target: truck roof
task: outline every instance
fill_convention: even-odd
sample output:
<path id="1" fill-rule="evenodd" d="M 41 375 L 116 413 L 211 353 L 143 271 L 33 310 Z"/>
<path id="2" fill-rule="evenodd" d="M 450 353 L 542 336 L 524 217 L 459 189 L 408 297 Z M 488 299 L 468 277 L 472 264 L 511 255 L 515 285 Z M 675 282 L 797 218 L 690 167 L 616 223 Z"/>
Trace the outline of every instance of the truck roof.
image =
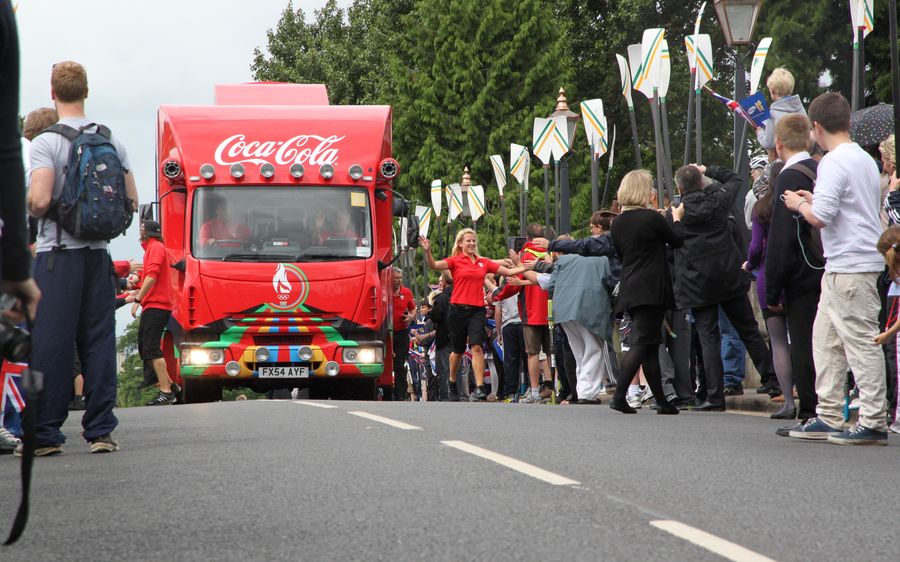
<path id="1" fill-rule="evenodd" d="M 327 90 L 325 84 L 299 84 L 275 82 L 253 82 L 238 84 L 221 84 L 215 86 L 215 105 L 329 105 Z"/>
<path id="2" fill-rule="evenodd" d="M 335 167 L 334 181 L 341 184 L 351 164 L 361 164 L 367 172 L 369 168 L 376 169 L 380 160 L 391 156 L 391 106 L 279 105 L 223 105 L 185 106 L 165 105 L 160 107 L 158 116 L 159 156 L 161 162 L 174 157 L 180 159 L 187 176 L 197 176 L 202 164 L 209 163 L 216 167 L 216 178 L 229 178 L 228 166 L 241 162 L 247 170 L 247 181 L 258 176 L 258 166 L 268 162 L 276 167 L 275 181 L 285 178 L 290 165 L 296 162 L 303 164 L 306 171 L 303 181 L 319 181 L 318 167 L 327 163 Z"/>

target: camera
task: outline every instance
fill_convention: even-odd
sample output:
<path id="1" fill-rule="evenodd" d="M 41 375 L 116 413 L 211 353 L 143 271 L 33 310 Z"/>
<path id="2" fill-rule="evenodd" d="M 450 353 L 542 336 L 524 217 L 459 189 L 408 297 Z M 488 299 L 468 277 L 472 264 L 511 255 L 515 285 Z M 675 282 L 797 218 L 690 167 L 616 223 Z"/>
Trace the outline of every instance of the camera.
<path id="1" fill-rule="evenodd" d="M 4 317 L 0 317 L 0 357 L 8 361 L 19 363 L 27 361 L 31 350 L 31 337 L 29 332 L 15 325 Z M 0 312 L 10 310 L 16 301 L 15 297 L 8 295 L 3 295 L 0 299 Z"/>
<path id="2" fill-rule="evenodd" d="M 508 248 L 512 250 L 517 253 L 521 252 L 526 242 L 526 238 L 524 237 L 512 236 L 508 238 Z"/>
<path id="3" fill-rule="evenodd" d="M 682 202 L 682 198 L 680 194 L 676 194 L 673 198 L 672 203 L 672 207 L 677 207 L 682 204 L 680 203 Z"/>

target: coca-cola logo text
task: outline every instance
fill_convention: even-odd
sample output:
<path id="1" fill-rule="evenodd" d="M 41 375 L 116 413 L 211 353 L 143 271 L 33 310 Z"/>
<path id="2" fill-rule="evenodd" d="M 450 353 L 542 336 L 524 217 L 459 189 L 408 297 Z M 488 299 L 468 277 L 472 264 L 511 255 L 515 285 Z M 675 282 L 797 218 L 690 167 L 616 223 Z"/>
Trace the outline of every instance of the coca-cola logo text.
<path id="1" fill-rule="evenodd" d="M 333 135 L 326 137 L 314 135 L 299 135 L 284 141 L 247 141 L 245 135 L 237 134 L 227 138 L 219 144 L 215 152 L 215 160 L 217 164 L 225 166 L 237 163 L 243 163 L 289 165 L 296 163 L 318 166 L 326 164 L 335 165 L 338 160 L 339 150 L 335 145 L 346 137 Z"/>

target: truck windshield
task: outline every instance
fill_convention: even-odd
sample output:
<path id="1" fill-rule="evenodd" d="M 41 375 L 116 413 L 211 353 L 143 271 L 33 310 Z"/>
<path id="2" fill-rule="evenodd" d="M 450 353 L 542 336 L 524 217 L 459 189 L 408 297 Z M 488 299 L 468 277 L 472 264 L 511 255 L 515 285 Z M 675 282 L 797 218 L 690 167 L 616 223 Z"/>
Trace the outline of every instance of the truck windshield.
<path id="1" fill-rule="evenodd" d="M 192 255 L 201 259 L 266 262 L 343 260 L 370 257 L 372 236 L 368 197 L 366 190 L 340 187 L 284 187 L 262 186 L 220 187 L 199 187 L 194 194 L 192 216 Z"/>

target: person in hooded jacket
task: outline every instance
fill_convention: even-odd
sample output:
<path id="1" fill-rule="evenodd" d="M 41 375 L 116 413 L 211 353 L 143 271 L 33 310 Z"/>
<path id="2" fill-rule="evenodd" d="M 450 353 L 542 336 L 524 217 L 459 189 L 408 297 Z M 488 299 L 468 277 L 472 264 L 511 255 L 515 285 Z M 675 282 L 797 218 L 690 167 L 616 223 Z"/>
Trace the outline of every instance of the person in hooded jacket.
<path id="1" fill-rule="evenodd" d="M 719 305 L 734 326 L 761 376 L 765 378 L 772 375 L 771 357 L 758 328 L 748 296 L 749 278 L 742 270 L 742 257 L 734 238 L 730 211 L 744 180 L 729 169 L 718 166 L 687 165 L 676 171 L 675 182 L 681 192 L 684 211 L 682 222 L 684 235 L 682 247 L 675 249 L 674 289 L 678 309 L 691 309 L 699 338 L 707 380 L 707 399 L 693 407 L 700 411 L 725 411 L 724 372 L 721 353 L 721 336 L 718 325 Z M 714 181 L 705 187 L 704 175 Z M 670 212 L 667 220 L 673 221 Z"/>
<path id="2" fill-rule="evenodd" d="M 785 68 L 781 67 L 774 70 L 768 78 L 766 84 L 773 101 L 770 107 L 770 119 L 765 122 L 764 127 L 760 127 L 756 132 L 758 141 L 763 148 L 769 152 L 770 160 L 774 160 L 776 156 L 775 149 L 776 126 L 779 120 L 786 115 L 797 114 L 807 115 L 799 96 L 793 93 L 795 82 L 793 75 Z"/>

